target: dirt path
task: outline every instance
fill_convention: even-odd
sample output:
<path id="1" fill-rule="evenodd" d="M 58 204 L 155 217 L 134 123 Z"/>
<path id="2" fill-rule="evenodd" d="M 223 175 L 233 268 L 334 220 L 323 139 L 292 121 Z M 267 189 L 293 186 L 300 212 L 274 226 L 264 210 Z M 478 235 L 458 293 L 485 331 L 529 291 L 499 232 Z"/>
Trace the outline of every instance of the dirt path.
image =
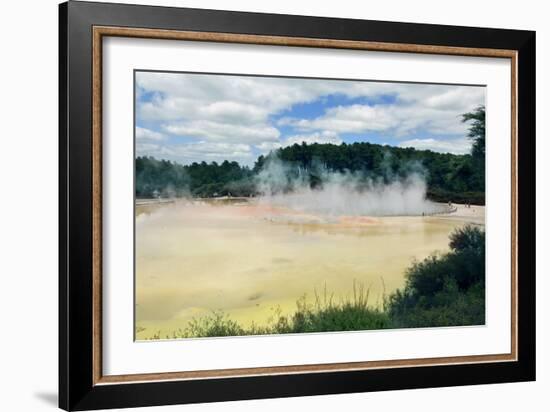
<path id="1" fill-rule="evenodd" d="M 456 211 L 451 213 L 434 216 L 435 219 L 458 220 L 463 221 L 474 224 L 481 225 L 485 225 L 485 206 L 479 206 L 471 205 L 470 207 L 466 207 L 466 205 L 460 204 L 453 204 L 457 209 Z"/>

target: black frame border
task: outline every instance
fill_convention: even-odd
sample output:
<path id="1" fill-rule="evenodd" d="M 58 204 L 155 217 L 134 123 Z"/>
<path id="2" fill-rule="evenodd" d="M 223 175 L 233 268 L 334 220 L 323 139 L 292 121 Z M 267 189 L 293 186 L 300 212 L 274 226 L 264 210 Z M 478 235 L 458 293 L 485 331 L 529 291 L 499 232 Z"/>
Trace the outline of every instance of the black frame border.
<path id="1" fill-rule="evenodd" d="M 70 1 L 59 6 L 59 407 L 66 410 L 83 410 L 315 395 L 524 381 L 535 381 L 535 121 L 535 32 L 531 31 L 466 27 L 283 15 Z M 92 219 L 92 27 L 96 25 L 279 36 L 513 50 L 517 51 L 518 192 L 517 196 L 518 264 L 518 361 L 436 366 L 422 366 L 342 372 L 329 372 L 156 382 L 93 385 L 93 370 Z"/>

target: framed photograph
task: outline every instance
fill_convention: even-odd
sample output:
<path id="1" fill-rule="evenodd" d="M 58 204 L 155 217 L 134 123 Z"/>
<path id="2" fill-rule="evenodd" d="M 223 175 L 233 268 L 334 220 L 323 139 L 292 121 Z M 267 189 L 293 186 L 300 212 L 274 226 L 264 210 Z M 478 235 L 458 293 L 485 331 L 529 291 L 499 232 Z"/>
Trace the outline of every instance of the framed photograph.
<path id="1" fill-rule="evenodd" d="M 535 380 L 535 32 L 525 31 L 98 3 L 72 2 L 60 4 L 60 275 L 60 363 L 59 400 L 61 409 L 81 410 Z"/>

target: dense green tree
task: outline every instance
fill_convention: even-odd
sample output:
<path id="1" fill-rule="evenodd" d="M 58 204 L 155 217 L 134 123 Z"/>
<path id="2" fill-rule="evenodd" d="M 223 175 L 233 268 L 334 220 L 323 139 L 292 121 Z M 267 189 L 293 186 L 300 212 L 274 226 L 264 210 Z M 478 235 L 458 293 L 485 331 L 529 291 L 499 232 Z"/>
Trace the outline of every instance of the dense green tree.
<path id="1" fill-rule="evenodd" d="M 240 166 L 237 162 L 224 161 L 220 164 L 213 162 L 209 164 L 205 162 L 183 165 L 165 160 L 158 160 L 151 157 L 138 157 L 135 164 L 136 170 L 136 197 L 179 197 L 184 196 L 207 197 L 228 195 L 241 196 L 249 196 L 253 194 L 255 189 L 252 177 L 253 173 L 249 168 Z"/>
<path id="2" fill-rule="evenodd" d="M 136 170 L 136 197 L 157 197 L 162 196 L 166 197 L 181 196 L 186 193 L 190 180 L 189 174 L 184 166 L 165 160 L 157 160 L 151 157 L 138 157 L 135 164 Z"/>
<path id="3" fill-rule="evenodd" d="M 395 327 L 417 327 L 450 326 L 484 324 L 485 320 L 485 232 L 477 226 L 467 226 L 456 230 L 451 236 L 449 244 L 451 251 L 443 255 L 433 255 L 421 261 L 416 262 L 406 271 L 406 284 L 404 288 L 393 293 L 386 303 L 386 309 Z"/>
<path id="4" fill-rule="evenodd" d="M 473 141 L 472 154 L 458 155 L 375 144 L 364 142 L 349 144 L 296 144 L 275 150 L 266 155 L 260 155 L 251 169 L 234 161 L 192 163 L 184 166 L 174 162 L 139 156 L 136 160 L 136 196 L 141 197 L 168 196 L 185 196 L 207 197 L 228 195 L 239 196 L 252 196 L 257 194 L 257 177 L 267 164 L 275 159 L 284 162 L 288 181 L 298 178 L 307 180 L 312 188 L 322 187 L 325 172 L 352 173 L 358 181 L 376 180 L 386 183 L 406 176 L 413 172 L 423 175 L 427 183 L 427 196 L 434 201 L 480 204 L 484 204 L 485 166 L 485 109 L 481 107 L 463 115 L 463 121 L 471 121 L 469 136 Z"/>
<path id="5" fill-rule="evenodd" d="M 472 141 L 472 149 L 471 153 L 473 158 L 484 161 L 485 159 L 485 123 L 486 115 L 484 106 L 479 106 L 474 111 L 466 113 L 462 115 L 462 121 L 465 122 L 471 121 L 468 136 Z"/>
<path id="6" fill-rule="evenodd" d="M 466 113 L 462 115 L 462 122 L 470 122 L 470 125 L 468 135 L 472 142 L 471 158 L 472 172 L 469 180 L 470 186 L 475 188 L 476 190 L 485 191 L 485 121 L 486 115 L 484 106 L 480 106 L 471 112 Z"/>

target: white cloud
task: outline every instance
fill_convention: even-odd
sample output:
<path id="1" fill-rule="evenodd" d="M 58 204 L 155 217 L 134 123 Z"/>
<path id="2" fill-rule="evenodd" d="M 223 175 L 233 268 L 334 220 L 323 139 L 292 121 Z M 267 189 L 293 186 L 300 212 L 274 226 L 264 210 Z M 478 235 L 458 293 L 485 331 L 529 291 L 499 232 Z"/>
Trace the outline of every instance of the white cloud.
<path id="1" fill-rule="evenodd" d="M 255 146 L 259 151 L 265 154 L 278 148 L 290 146 L 296 144 L 301 144 L 304 142 L 308 144 L 318 143 L 321 144 L 331 144 L 340 145 L 343 141 L 337 134 L 328 131 L 324 131 L 322 132 L 316 132 L 309 134 L 301 134 L 289 136 L 289 137 L 282 141 L 272 142 L 264 142 Z"/>
<path id="2" fill-rule="evenodd" d="M 462 122 L 460 114 L 471 110 L 483 102 L 483 94 L 479 90 L 471 91 L 472 97 L 462 91 L 458 92 L 451 90 L 432 96 L 425 100 L 419 100 L 412 103 L 376 104 L 356 104 L 329 108 L 323 115 L 313 119 L 294 119 L 286 117 L 279 121 L 279 125 L 289 125 L 303 131 L 326 130 L 338 133 L 353 133 L 380 132 L 389 134 L 398 139 L 415 132 L 420 131 L 433 134 L 448 135 L 466 134 L 469 125 Z M 456 96 L 463 96 L 462 100 Z"/>
<path id="3" fill-rule="evenodd" d="M 267 153 L 271 151 L 279 148 L 283 146 L 282 145 L 280 141 L 276 141 L 278 142 L 263 142 L 254 146 L 262 153 Z"/>
<path id="4" fill-rule="evenodd" d="M 466 154 L 470 152 L 471 148 L 471 142 L 467 138 L 463 138 L 448 140 L 438 140 L 431 138 L 424 139 L 413 139 L 400 142 L 398 147 L 412 147 L 421 150 L 431 150 L 435 152 L 459 154 Z"/>
<path id="5" fill-rule="evenodd" d="M 158 132 L 148 129 L 137 126 L 136 125 L 135 135 L 137 140 L 156 140 L 154 141 L 162 140 L 164 139 L 164 135 Z"/>
<path id="6" fill-rule="evenodd" d="M 338 145 L 343 142 L 341 138 L 336 134 L 327 130 L 322 132 L 317 132 L 310 134 L 303 134 L 295 135 L 291 136 L 285 140 L 282 144 L 282 146 L 289 146 L 295 144 L 300 144 L 304 142 L 308 144 L 319 143 L 329 143 Z"/>
<path id="7" fill-rule="evenodd" d="M 389 110 L 382 106 L 372 106 L 355 104 L 348 106 L 339 106 L 328 109 L 325 114 L 313 120 L 303 119 L 285 119 L 280 123 L 291 125 L 300 130 L 317 130 L 322 129 L 330 131 L 334 133 L 358 133 L 370 131 L 381 131 L 388 130 L 393 124 L 394 119 Z"/>
<path id="8" fill-rule="evenodd" d="M 166 145 L 154 143 L 137 143 L 136 148 L 137 156 L 151 156 L 175 161 L 185 164 L 204 161 L 209 162 L 215 161 L 220 162 L 224 160 L 235 160 L 242 164 L 252 164 L 255 159 L 250 145 L 242 144 L 218 143 L 201 141 L 191 143 L 172 145 Z"/>
<path id="9" fill-rule="evenodd" d="M 470 110 L 479 105 L 484 103 L 484 97 L 485 89 L 481 87 L 455 87 L 451 88 L 447 88 L 439 93 L 435 93 L 424 99 L 421 103 L 428 107 L 439 110 L 451 111 L 457 113 Z"/>
<path id="10" fill-rule="evenodd" d="M 406 142 L 424 145 L 430 144 L 429 139 L 410 139 L 411 134 L 428 133 L 432 135 L 453 137 L 466 135 L 468 125 L 461 122 L 460 114 L 470 111 L 484 102 L 485 88 L 419 84 L 320 80 L 170 73 L 138 72 L 136 78 L 138 96 L 147 101 L 138 101 L 137 111 L 138 119 L 156 124 L 163 133 L 141 130 L 139 140 L 149 141 L 160 140 L 165 133 L 207 143 L 245 144 L 263 153 L 275 148 L 301 141 L 341 143 L 340 135 L 348 133 L 361 137 L 364 133 L 374 132 L 386 135 L 390 144 L 401 144 Z M 310 103 L 327 98 L 330 94 L 351 99 L 364 98 L 368 100 L 331 107 L 315 118 L 291 117 L 293 105 Z M 278 129 L 285 126 L 290 127 L 291 136 L 282 136 Z M 433 140 L 432 145 L 439 145 L 446 140 Z M 275 124 L 273 118 L 287 114 Z M 181 143 L 178 147 L 182 147 L 195 143 Z M 194 152 L 193 156 L 198 153 L 195 146 L 190 146 Z"/>
<path id="11" fill-rule="evenodd" d="M 218 101 L 210 104 L 199 109 L 199 113 L 205 118 L 210 119 L 216 119 L 216 121 L 227 123 L 241 123 L 244 117 L 248 122 L 253 123 L 265 121 L 269 113 L 266 109 L 249 104 L 244 104 L 232 101 Z"/>
<path id="12" fill-rule="evenodd" d="M 220 141 L 238 143 L 250 143 L 274 141 L 278 139 L 280 134 L 279 130 L 267 124 L 237 124 L 227 123 L 205 120 L 197 120 L 188 122 L 167 124 L 162 129 L 172 134 L 200 138 L 210 141 Z"/>

